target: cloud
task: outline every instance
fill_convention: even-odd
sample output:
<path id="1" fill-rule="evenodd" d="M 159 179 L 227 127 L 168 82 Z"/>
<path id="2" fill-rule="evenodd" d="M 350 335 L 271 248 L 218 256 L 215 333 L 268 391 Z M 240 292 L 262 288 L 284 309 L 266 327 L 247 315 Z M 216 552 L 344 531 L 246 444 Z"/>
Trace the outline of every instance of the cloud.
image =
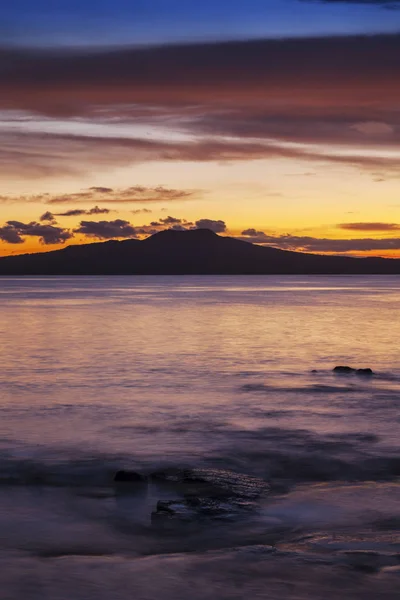
<path id="1" fill-rule="evenodd" d="M 227 229 L 225 222 L 208 219 L 201 219 L 194 224 L 184 219 L 169 216 L 159 221 L 154 221 L 147 225 L 134 226 L 127 221 L 118 219 L 113 221 L 101 221 L 97 222 L 89 221 L 81 221 L 80 226 L 74 230 L 74 233 L 96 238 L 101 239 L 124 238 L 133 238 L 149 236 L 166 229 L 171 229 L 179 231 L 185 230 L 191 228 L 207 228 L 219 233 L 224 233 Z"/>
<path id="2" fill-rule="evenodd" d="M 393 126 L 386 123 L 373 121 L 368 121 L 352 124 L 351 128 L 367 136 L 386 136 L 395 134 L 395 129 Z"/>
<path id="3" fill-rule="evenodd" d="M 40 216 L 40 222 L 47 222 L 55 225 L 56 221 L 54 214 L 49 211 L 46 211 L 45 213 Z"/>
<path id="4" fill-rule="evenodd" d="M 308 236 L 297 236 L 289 234 L 281 235 L 269 235 L 263 232 L 256 232 L 257 236 L 249 235 L 242 235 L 239 239 L 252 243 L 264 245 L 286 250 L 317 253 L 331 253 L 335 254 L 359 252 L 396 250 L 400 250 L 400 238 L 390 238 L 376 239 L 372 238 L 350 239 L 339 239 L 319 238 Z M 251 229 L 246 232 L 254 231 Z"/>
<path id="5" fill-rule="evenodd" d="M 262 239 L 264 239 L 268 237 L 264 232 L 255 230 L 254 228 L 249 228 L 251 229 L 244 230 L 241 235 L 247 237 Z"/>
<path id="6" fill-rule="evenodd" d="M 178 224 L 176 224 L 169 228 L 175 231 L 185 231 L 189 228 L 188 227 Z"/>
<path id="7" fill-rule="evenodd" d="M 155 203 L 167 201 L 179 201 L 190 200 L 195 196 L 197 192 L 193 190 L 183 190 L 167 188 L 163 186 L 152 187 L 140 186 L 132 186 L 127 188 L 114 190 L 110 188 L 90 188 L 85 191 L 72 194 L 59 195 L 46 199 L 47 204 L 62 204 L 70 202 L 81 203 L 88 203 L 96 199 L 107 201 L 109 203 L 121 204 L 142 202 L 140 203 Z M 103 210 L 96 207 L 92 211 Z M 90 212 L 88 214 L 100 214 L 102 213 Z"/>
<path id="8" fill-rule="evenodd" d="M 111 210 L 107 208 L 101 208 L 97 206 L 96 206 L 91 209 L 87 211 L 87 214 L 92 215 L 107 214 L 111 212 Z"/>
<path id="9" fill-rule="evenodd" d="M 113 192 L 114 191 L 112 188 L 104 187 L 98 187 L 94 186 L 96 187 L 91 187 L 90 186 L 89 191 L 96 192 L 102 194 L 108 194 Z"/>
<path id="10" fill-rule="evenodd" d="M 133 215 L 134 214 L 151 214 L 152 212 L 152 210 L 144 208 L 140 208 L 142 209 L 136 209 L 131 211 Z"/>
<path id="11" fill-rule="evenodd" d="M 359 223 L 343 223 L 336 226 L 341 229 L 357 231 L 393 231 L 400 230 L 400 225 L 393 223 L 371 222 L 363 222 Z"/>
<path id="12" fill-rule="evenodd" d="M 233 136 L 248 139 L 264 140 L 270 142 L 283 143 L 319 144 L 327 147 L 334 144 L 349 146 L 359 151 L 360 145 L 373 149 L 379 147 L 397 149 L 400 145 L 400 118 L 399 113 L 383 106 L 371 108 L 361 106 L 349 108 L 345 106 L 334 107 L 322 105 L 308 110 L 291 106 L 290 100 L 282 110 L 258 109 L 251 107 L 232 107 L 230 111 L 216 113 L 210 112 L 190 126 L 198 132 L 206 135 Z M 370 120 L 379 116 L 382 120 Z"/>
<path id="13" fill-rule="evenodd" d="M 24 239 L 20 235 L 15 227 L 9 224 L 0 227 L 0 240 L 1 240 L 9 244 L 20 244 L 24 243 Z"/>
<path id="14" fill-rule="evenodd" d="M 12 141 L 10 136 L 2 136 L 2 145 L 0 149 L 0 177 L 22 176 L 28 178 L 38 178 L 82 174 L 86 174 L 99 169 L 103 170 L 117 166 L 153 161 L 186 161 L 195 162 L 218 161 L 237 161 L 284 158 L 328 163 L 332 162 L 389 175 L 398 173 L 399 158 L 396 154 L 362 153 L 358 147 L 351 152 L 344 153 L 341 147 L 333 145 L 319 147 L 314 144 L 305 145 L 304 140 L 292 142 L 259 138 L 255 140 L 246 136 L 226 137 L 220 136 L 195 138 L 190 141 L 168 143 L 164 141 L 98 137 L 20 134 Z M 71 195 L 54 196 L 41 199 L 51 204 L 78 202 L 147 203 L 188 201 L 202 197 L 202 190 L 175 190 L 160 186 L 154 187 L 134 186 L 125 190 L 115 190 L 111 192 L 101 192 L 90 190 Z M 13 197 L 1 196 L 0 202 L 15 201 Z M 25 197 L 30 201 L 39 201 L 37 197 Z"/>
<path id="15" fill-rule="evenodd" d="M 3 131 L 0 153 L 0 173 L 37 177 L 77 174 L 147 161 L 251 160 L 255 158 L 298 157 L 307 160 L 333 160 L 323 154 L 337 155 L 342 162 L 357 167 L 357 156 L 362 162 L 362 168 L 370 169 L 374 158 L 385 168 L 393 170 L 399 156 L 369 156 L 370 161 L 362 160 L 360 149 L 368 147 L 374 150 L 390 146 L 397 151 L 400 146 L 400 63 L 395 60 L 400 42 L 400 34 L 367 36 L 350 36 L 193 44 L 140 48 L 61 51 L 51 49 L 39 51 L 10 48 L 0 49 L 0 110 L 23 111 L 20 129 L 16 118 L 12 130 Z M 40 133 L 27 131 L 27 113 L 32 121 L 38 113 L 57 120 L 57 126 Z M 82 125 L 80 130 L 75 119 L 73 130 L 82 132 L 87 124 L 97 127 L 98 135 L 59 135 L 60 123 L 68 124 L 71 117 L 79 117 Z M 347 158 L 341 151 L 344 144 L 352 146 L 355 155 Z M 282 143 L 309 144 L 308 148 L 282 147 Z M 145 137 L 136 128 L 138 123 L 153 133 Z M 110 188 L 97 187 L 92 192 L 111 193 Z M 127 125 L 116 135 L 115 123 Z M 158 137 L 160 126 L 164 133 Z"/>
<path id="16" fill-rule="evenodd" d="M 70 217 L 73 216 L 91 215 L 108 214 L 112 211 L 111 210 L 106 208 L 100 208 L 96 206 L 91 209 L 87 210 L 81 209 L 73 209 L 66 211 L 62 213 L 57 213 L 56 216 Z"/>
<path id="17" fill-rule="evenodd" d="M 74 233 L 81 234 L 99 239 L 128 238 L 132 238 L 137 237 L 139 232 L 137 228 L 133 227 L 128 221 L 119 219 L 112 221 L 81 221 L 80 226 L 74 230 Z"/>
<path id="18" fill-rule="evenodd" d="M 72 238 L 73 234 L 67 230 L 50 224 L 43 224 L 35 222 L 27 223 L 28 224 L 18 221 L 8 221 L 5 226 L 0 228 L 0 239 L 8 243 L 17 244 L 24 243 L 24 236 L 38 237 L 43 245 L 49 245 L 64 244 L 67 240 Z"/>
<path id="19" fill-rule="evenodd" d="M 160 219 L 160 223 L 164 224 L 165 225 L 175 225 L 180 224 L 182 223 L 182 219 L 177 218 L 170 216 L 167 217 L 163 219 Z"/>
<path id="20" fill-rule="evenodd" d="M 400 67 L 392 58 L 397 54 L 399 35 L 378 35 L 374 36 L 350 36 L 205 43 L 136 48 L 64 51 L 51 49 L 38 51 L 10 48 L 0 50 L 0 85 L 2 90 L 0 108 L 40 112 L 49 116 L 88 115 L 99 108 L 120 106 L 123 116 L 127 115 L 127 107 L 132 106 L 133 114 L 147 115 L 153 111 L 182 114 L 182 108 L 198 107 L 205 104 L 217 106 L 247 105 L 260 106 L 275 104 L 278 108 L 284 94 L 292 106 L 301 104 L 306 108 L 316 104 L 343 105 L 346 100 L 353 106 L 361 102 L 365 106 L 374 104 L 378 98 L 387 102 L 388 85 L 393 91 L 399 88 L 396 79 Z M 372 98 L 363 98 L 368 88 Z"/>
<path id="21" fill-rule="evenodd" d="M 157 231 L 161 231 L 167 229 L 171 229 L 179 231 L 185 230 L 189 228 L 193 228 L 194 226 L 193 222 L 188 221 L 185 219 L 178 218 L 171 216 L 167 216 L 166 218 L 162 218 L 158 221 L 151 222 L 149 226 L 142 226 L 145 227 L 149 227 L 153 228 L 153 230 Z"/>
<path id="22" fill-rule="evenodd" d="M 69 217 L 74 216 L 78 216 L 87 214 L 87 212 L 86 210 L 78 209 L 72 209 L 62 213 L 57 213 L 57 216 Z"/>
<path id="23" fill-rule="evenodd" d="M 151 203 L 188 201 L 196 198 L 200 198 L 202 194 L 202 190 L 168 188 L 160 185 L 155 187 L 137 186 L 133 186 L 114 190 L 110 188 L 91 188 L 67 194 L 52 194 L 46 193 L 31 195 L 10 196 L 4 195 L 0 196 L 0 204 L 28 202 L 39 203 L 44 203 L 49 205 L 78 204 L 89 204 L 95 202 L 105 202 L 113 204 L 122 204 Z M 91 209 L 75 209 L 84 211 L 80 214 L 106 214 L 112 209 L 101 208 L 97 205 Z M 143 208 L 138 209 L 138 213 L 151 213 L 151 209 Z M 65 211 L 60 216 L 73 216 Z M 96 140 L 94 145 L 99 144 L 105 140 Z M 111 144 L 111 151 L 116 148 Z M 87 142 L 92 145 L 92 139 Z M 0 149 L 0 163 L 1 161 L 1 147 Z M 82 143 L 86 143 L 83 139 Z"/>
<path id="24" fill-rule="evenodd" d="M 221 220 L 201 219 L 195 222 L 196 228 L 201 229 L 209 229 L 217 233 L 222 233 L 226 232 L 227 228 L 226 223 Z"/>

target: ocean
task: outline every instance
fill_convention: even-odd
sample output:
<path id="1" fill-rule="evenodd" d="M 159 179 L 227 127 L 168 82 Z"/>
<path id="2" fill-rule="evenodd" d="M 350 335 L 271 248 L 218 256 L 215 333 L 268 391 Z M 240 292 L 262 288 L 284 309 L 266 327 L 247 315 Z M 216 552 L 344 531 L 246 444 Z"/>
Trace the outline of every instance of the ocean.
<path id="1" fill-rule="evenodd" d="M 168 277 L 34 277 L 0 278 L 0 597 L 4 600 L 75 600 L 275 598 L 296 599 L 397 598 L 400 581 L 400 277 L 172 276 Z M 333 373 L 338 365 L 372 369 L 373 375 Z"/>

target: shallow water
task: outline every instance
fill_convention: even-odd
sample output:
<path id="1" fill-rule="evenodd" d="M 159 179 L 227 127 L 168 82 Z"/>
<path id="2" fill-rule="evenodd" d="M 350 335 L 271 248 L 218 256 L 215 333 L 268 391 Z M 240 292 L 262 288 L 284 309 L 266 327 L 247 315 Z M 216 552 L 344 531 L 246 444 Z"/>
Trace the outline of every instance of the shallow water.
<path id="1" fill-rule="evenodd" d="M 394 598 L 400 563 L 399 423 L 400 387 L 399 322 L 400 279 L 396 277 L 149 277 L 39 278 L 1 278 L 0 284 L 0 582 L 6 598 L 179 598 L 191 593 L 193 598 L 334 598 L 339 580 L 345 598 Z M 112 483 L 117 469 L 131 469 L 146 474 L 170 468 L 224 469 L 267 481 L 270 489 L 249 509 L 226 520 L 212 518 L 168 519 L 166 524 L 150 519 L 158 501 L 176 498 L 177 491 L 153 482 L 125 490 Z M 331 370 L 336 364 L 373 368 L 374 377 L 334 375 Z"/>

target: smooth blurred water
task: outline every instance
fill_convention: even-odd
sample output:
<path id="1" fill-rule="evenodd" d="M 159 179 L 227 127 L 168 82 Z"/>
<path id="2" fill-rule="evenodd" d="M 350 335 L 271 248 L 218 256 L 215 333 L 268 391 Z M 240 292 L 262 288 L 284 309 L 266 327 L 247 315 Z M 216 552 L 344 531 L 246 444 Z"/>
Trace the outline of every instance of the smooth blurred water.
<path id="1" fill-rule="evenodd" d="M 398 522 L 399 428 L 400 380 L 400 278 L 394 277 L 202 277 L 0 278 L 0 488 L 0 528 L 0 548 L 8 552 L 66 554 L 117 556 L 133 550 L 138 555 L 186 551 L 185 534 L 168 544 L 139 515 L 150 514 L 158 498 L 150 495 L 140 509 L 107 495 L 94 501 L 93 490 L 107 490 L 117 468 L 131 468 L 147 473 L 163 467 L 218 467 L 261 477 L 286 493 L 268 501 L 251 524 L 219 534 L 221 548 L 264 542 L 270 523 L 279 523 L 286 533 L 278 543 L 306 551 L 301 543 L 288 538 L 287 532 L 341 529 L 353 526 L 341 548 L 374 531 L 367 548 L 388 547 L 387 534 L 370 527 L 370 522 Z M 206 528 L 189 544 L 191 552 L 215 548 L 215 535 Z M 373 368 L 374 378 L 333 375 L 334 365 Z M 128 540 L 125 535 L 136 519 L 145 528 Z M 49 583 L 48 598 L 71 597 L 71 588 L 56 593 Z M 70 489 L 91 489 L 91 499 L 81 500 Z M 126 597 L 107 581 L 104 585 L 113 598 Z M 23 568 L 21 554 L 12 564 L 19 578 Z M 116 506 L 125 525 L 115 527 Z M 96 597 L 92 590 L 75 597 Z M 9 597 L 16 597 L 16 588 L 10 587 Z M 393 544 L 399 541 L 389 526 Z"/>

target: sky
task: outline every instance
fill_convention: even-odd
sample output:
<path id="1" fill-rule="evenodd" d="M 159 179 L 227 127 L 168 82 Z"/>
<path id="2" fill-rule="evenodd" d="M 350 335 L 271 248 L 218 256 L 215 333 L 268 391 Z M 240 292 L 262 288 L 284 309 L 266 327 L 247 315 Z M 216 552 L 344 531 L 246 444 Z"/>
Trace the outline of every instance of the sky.
<path id="1" fill-rule="evenodd" d="M 133 237 L 140 239 L 166 228 L 208 227 L 217 232 L 264 245 L 306 252 L 400 257 L 400 0 L 201 0 L 18 0 L 0 4 L 0 256 L 57 249 L 67 245 Z"/>

